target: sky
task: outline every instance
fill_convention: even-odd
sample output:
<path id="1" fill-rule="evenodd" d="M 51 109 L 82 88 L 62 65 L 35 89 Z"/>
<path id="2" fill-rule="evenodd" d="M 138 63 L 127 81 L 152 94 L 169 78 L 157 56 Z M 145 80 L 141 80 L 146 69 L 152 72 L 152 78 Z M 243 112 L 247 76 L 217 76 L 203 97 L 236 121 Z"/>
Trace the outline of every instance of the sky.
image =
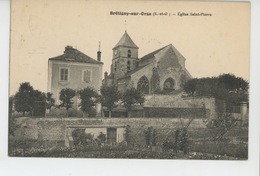
<path id="1" fill-rule="evenodd" d="M 198 78 L 202 77 L 215 76 L 224 73 L 232 73 L 249 81 L 249 68 L 250 48 L 249 44 L 250 32 L 250 8 L 249 3 L 241 2 L 200 2 L 140 1 L 123 2 L 115 1 L 93 1 L 77 0 L 73 1 L 67 0 L 40 0 L 36 1 L 30 0 L 14 0 L 11 5 L 11 33 L 10 56 L 10 94 L 13 95 L 18 89 L 20 83 L 25 82 L 29 82 L 34 88 L 45 92 L 47 91 L 48 59 L 62 54 L 66 46 L 70 45 L 74 47 L 93 58 L 96 59 L 96 53 L 98 49 L 99 41 L 101 42 L 102 62 L 104 63 L 103 72 L 107 71 L 110 72 L 110 67 L 112 59 L 112 49 L 117 43 L 126 30 L 132 39 L 139 48 L 139 58 L 166 45 L 171 44 L 186 58 L 186 67 L 192 76 Z M 110 15 L 111 10 L 113 12 L 145 12 L 152 15 Z M 211 16 L 190 16 L 190 13 L 198 13 L 211 14 Z M 154 12 L 168 14 L 153 16 Z M 189 16 L 181 16 L 177 14 L 185 14 Z"/>

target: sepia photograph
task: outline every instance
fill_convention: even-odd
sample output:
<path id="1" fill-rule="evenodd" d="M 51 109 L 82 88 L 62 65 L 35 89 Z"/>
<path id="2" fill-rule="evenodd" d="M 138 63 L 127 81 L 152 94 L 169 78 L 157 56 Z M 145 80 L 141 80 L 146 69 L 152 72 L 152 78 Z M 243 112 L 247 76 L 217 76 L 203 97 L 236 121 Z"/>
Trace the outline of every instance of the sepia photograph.
<path id="1" fill-rule="evenodd" d="M 27 0 L 12 0 L 10 15 L 10 63 L 8 137 L 8 157 L 67 158 L 133 159 L 202 160 L 235 160 L 244 161 L 248 160 L 249 144 L 249 125 L 250 49 L 250 2 L 147 1 L 97 1 L 43 0 L 39 1 Z"/>

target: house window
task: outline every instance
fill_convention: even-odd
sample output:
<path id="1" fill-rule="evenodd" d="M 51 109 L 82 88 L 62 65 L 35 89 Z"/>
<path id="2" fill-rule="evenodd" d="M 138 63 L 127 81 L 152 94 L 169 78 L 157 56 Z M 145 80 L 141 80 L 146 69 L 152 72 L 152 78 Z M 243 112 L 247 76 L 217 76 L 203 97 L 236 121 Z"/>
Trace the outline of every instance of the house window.
<path id="1" fill-rule="evenodd" d="M 60 71 L 60 81 L 68 81 L 68 71 L 69 73 L 68 68 L 61 68 Z"/>
<path id="2" fill-rule="evenodd" d="M 128 55 L 127 55 L 130 59 L 131 55 L 131 50 L 128 50 Z"/>
<path id="3" fill-rule="evenodd" d="M 91 71 L 89 70 L 83 70 L 82 75 L 82 82 L 89 83 L 91 82 Z"/>

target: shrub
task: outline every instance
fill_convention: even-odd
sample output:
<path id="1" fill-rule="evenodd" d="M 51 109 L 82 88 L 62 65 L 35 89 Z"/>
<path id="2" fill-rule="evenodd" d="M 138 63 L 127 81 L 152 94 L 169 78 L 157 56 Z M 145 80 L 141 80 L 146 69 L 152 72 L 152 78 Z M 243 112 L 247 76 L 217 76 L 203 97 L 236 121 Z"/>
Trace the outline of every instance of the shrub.
<path id="1" fill-rule="evenodd" d="M 163 142 L 163 150 L 172 150 L 176 152 L 179 150 L 184 152 L 184 154 L 187 154 L 189 150 L 188 132 L 187 128 L 181 128 L 176 130 L 168 136 L 166 138 Z"/>
<path id="2" fill-rule="evenodd" d="M 100 133 L 95 140 L 100 147 L 102 144 L 104 145 L 106 141 L 106 135 L 102 132 L 100 132 Z"/>
<path id="3" fill-rule="evenodd" d="M 124 135 L 125 141 L 129 147 L 130 143 L 131 145 L 131 137 L 130 133 L 131 135 L 131 130 L 129 125 L 127 125 L 125 131 Z"/>
<path id="4" fill-rule="evenodd" d="M 76 146 L 81 146 L 92 145 L 96 142 L 93 139 L 94 136 L 93 135 L 88 133 L 89 134 L 85 133 L 85 130 L 83 129 L 74 129 L 76 130 L 72 131 L 73 143 Z"/>
<path id="5" fill-rule="evenodd" d="M 152 146 L 156 146 L 156 142 L 157 134 L 155 129 L 152 128 L 154 127 L 147 127 L 149 128 L 144 131 L 145 135 L 145 138 L 146 144 L 148 147 Z"/>
<path id="6" fill-rule="evenodd" d="M 83 117 L 83 112 L 79 110 L 75 109 L 69 109 L 68 113 L 68 117 Z"/>

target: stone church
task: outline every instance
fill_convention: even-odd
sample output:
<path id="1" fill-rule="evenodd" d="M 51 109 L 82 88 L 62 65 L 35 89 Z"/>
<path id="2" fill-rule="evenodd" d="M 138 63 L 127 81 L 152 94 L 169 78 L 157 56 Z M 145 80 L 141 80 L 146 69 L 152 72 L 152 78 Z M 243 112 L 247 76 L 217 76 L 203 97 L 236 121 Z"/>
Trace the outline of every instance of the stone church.
<path id="1" fill-rule="evenodd" d="M 189 79 L 191 79 L 191 75 L 185 67 L 185 59 L 179 51 L 171 44 L 170 44 L 152 52 L 140 58 L 139 59 L 138 53 L 139 47 L 135 44 L 126 31 L 125 32 L 119 41 L 112 50 L 113 50 L 113 57 L 111 67 L 111 71 L 109 75 L 106 71 L 103 82 L 104 84 L 109 86 L 115 84 L 121 92 L 133 87 L 138 89 L 145 94 L 164 93 L 168 93 L 172 92 L 176 90 L 181 90 L 185 82 Z"/>

